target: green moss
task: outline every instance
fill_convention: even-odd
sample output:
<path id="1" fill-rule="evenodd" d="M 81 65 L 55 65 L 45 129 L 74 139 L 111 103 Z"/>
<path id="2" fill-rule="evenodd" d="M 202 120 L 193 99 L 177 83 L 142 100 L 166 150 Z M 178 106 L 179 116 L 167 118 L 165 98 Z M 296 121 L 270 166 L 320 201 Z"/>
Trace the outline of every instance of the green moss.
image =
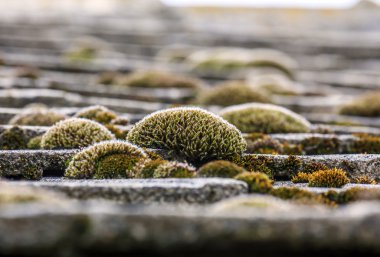
<path id="1" fill-rule="evenodd" d="M 309 178 L 310 174 L 308 173 L 302 172 L 300 172 L 296 174 L 291 177 L 291 181 L 294 183 L 307 183 L 309 182 Z"/>
<path id="2" fill-rule="evenodd" d="M 27 148 L 30 149 L 41 149 L 41 145 L 42 135 L 38 136 L 32 138 L 28 141 Z"/>
<path id="3" fill-rule="evenodd" d="M 65 177 L 78 179 L 99 178 L 109 178 L 120 175 L 121 173 L 128 174 L 133 169 L 137 162 L 148 158 L 143 150 L 125 141 L 106 141 L 92 145 L 84 149 L 75 155 L 70 162 L 65 172 Z"/>
<path id="4" fill-rule="evenodd" d="M 269 136 L 266 137 L 261 139 L 258 139 L 253 142 L 247 142 L 248 144 L 247 151 L 248 153 L 261 154 L 279 154 L 283 152 L 283 146 L 278 140 L 274 139 Z"/>
<path id="5" fill-rule="evenodd" d="M 233 124 L 244 133 L 251 133 L 255 132 L 268 133 L 296 133 L 309 132 L 310 126 L 309 122 L 297 114 L 285 108 L 269 104 L 255 103 L 251 103 L 247 104 L 244 104 L 228 107 L 224 109 L 220 112 L 220 115 L 229 122 Z"/>
<path id="6" fill-rule="evenodd" d="M 280 188 L 275 188 L 270 191 L 270 195 L 286 200 L 291 200 L 297 202 L 295 203 L 311 205 L 316 204 L 322 204 L 332 206 L 336 204 L 332 201 L 331 201 L 322 195 L 320 194 L 311 192 L 307 190 L 295 187 L 278 187 Z"/>
<path id="7" fill-rule="evenodd" d="M 46 110 L 36 109 L 31 109 L 20 113 L 13 117 L 9 122 L 9 124 L 16 125 L 40 126 L 51 126 L 55 124 L 57 122 L 63 120 L 67 118 L 67 116 L 58 112 Z"/>
<path id="8" fill-rule="evenodd" d="M 104 126 L 113 134 L 114 134 L 117 139 L 125 139 L 129 131 L 127 130 L 122 129 L 120 126 L 112 124 L 105 124 Z"/>
<path id="9" fill-rule="evenodd" d="M 335 137 L 327 138 L 310 137 L 305 139 L 301 141 L 301 146 L 303 150 L 306 154 L 316 155 L 327 154 L 334 154 L 339 153 L 340 145 L 338 138 Z"/>
<path id="10" fill-rule="evenodd" d="M 109 130 L 99 123 L 90 120 L 78 118 L 70 118 L 57 123 L 48 130 L 42 137 L 41 144 L 42 148 L 47 149 L 79 148 L 88 146 L 101 141 L 111 140 L 115 138 L 113 134 Z"/>
<path id="11" fill-rule="evenodd" d="M 344 105 L 340 107 L 339 113 L 341 114 L 348 115 L 356 116 L 375 117 L 380 117 L 380 91 L 375 91 L 364 94 L 351 102 Z"/>
<path id="12" fill-rule="evenodd" d="M 96 84 L 110 85 L 117 84 L 118 80 L 122 75 L 121 73 L 112 71 L 108 71 L 100 73 L 96 79 Z"/>
<path id="13" fill-rule="evenodd" d="M 204 165 L 198 170 L 197 175 L 200 177 L 217 177 L 228 178 L 232 178 L 241 173 L 246 172 L 247 171 L 243 168 L 231 162 L 222 160 L 216 160 L 218 161 L 213 161 L 208 163 Z"/>
<path id="14" fill-rule="evenodd" d="M 378 183 L 373 179 L 370 178 L 366 175 L 362 175 L 360 176 L 359 176 L 351 180 L 351 183 L 360 184 L 370 184 L 374 185 Z"/>
<path id="15" fill-rule="evenodd" d="M 164 162 L 157 167 L 154 172 L 153 175 L 154 178 L 191 178 L 195 176 L 196 172 L 195 168 L 192 167 L 184 163 L 174 162 Z"/>
<path id="16" fill-rule="evenodd" d="M 169 161 L 161 159 L 156 159 L 152 160 L 146 160 L 137 164 L 134 171 L 134 178 L 153 178 L 155 170 L 161 165 L 163 164 L 167 164 Z"/>
<path id="17" fill-rule="evenodd" d="M 3 131 L 0 135 L 0 150 L 9 150 L 26 149 L 27 147 L 27 142 L 28 142 L 23 130 L 19 127 L 15 126 L 12 127 L 7 129 Z"/>
<path id="18" fill-rule="evenodd" d="M 350 153 L 360 153 L 375 154 L 379 154 L 380 152 L 380 136 L 376 136 L 363 134 L 357 134 L 358 140 L 354 141 L 350 150 Z"/>
<path id="19" fill-rule="evenodd" d="M 247 171 L 252 172 L 260 172 L 266 174 L 268 177 L 273 178 L 273 172 L 275 168 L 274 165 L 273 159 L 270 158 L 262 155 L 247 154 L 242 156 L 237 156 L 234 158 L 230 159 L 231 161 L 240 166 L 246 169 Z"/>
<path id="20" fill-rule="evenodd" d="M 39 180 L 42 178 L 43 174 L 43 170 L 35 165 L 31 164 L 29 164 L 24 170 L 22 174 L 22 178 L 28 180 Z"/>
<path id="21" fill-rule="evenodd" d="M 280 170 L 285 171 L 290 175 L 296 174 L 299 170 L 300 171 L 302 165 L 302 161 L 296 156 L 290 155 L 277 167 Z"/>
<path id="22" fill-rule="evenodd" d="M 302 171 L 306 173 L 311 173 L 317 171 L 323 170 L 327 170 L 329 169 L 325 164 L 317 162 L 308 162 L 310 163 L 305 163 L 302 167 Z"/>
<path id="23" fill-rule="evenodd" d="M 235 179 L 245 182 L 248 184 L 249 192 L 252 193 L 268 193 L 272 188 L 273 181 L 266 175 L 262 173 L 258 172 L 244 172 L 234 177 L 236 178 Z"/>
<path id="24" fill-rule="evenodd" d="M 155 148 L 168 150 L 172 155 L 177 156 L 195 165 L 199 165 L 215 159 L 225 159 L 232 156 L 241 155 L 246 148 L 246 143 L 240 132 L 233 126 L 219 117 L 207 111 L 197 108 L 173 108 L 153 113 L 146 117 L 135 125 L 128 134 L 127 140 L 142 147 Z"/>
<path id="25" fill-rule="evenodd" d="M 207 105 L 230 106 L 244 103 L 255 102 L 259 102 L 266 103 L 270 102 L 269 97 L 262 93 L 254 90 L 248 85 L 243 82 L 237 82 L 229 82 L 214 86 L 207 90 L 199 92 L 198 98 L 196 100 L 196 104 Z"/>
<path id="26" fill-rule="evenodd" d="M 197 89 L 199 86 L 199 82 L 194 79 L 168 73 L 155 71 L 138 71 L 127 75 L 122 78 L 118 81 L 118 85 L 121 85 L 130 87 L 153 88 L 190 88 Z"/>
<path id="27" fill-rule="evenodd" d="M 128 154 L 112 154 L 99 158 L 96 165 L 96 170 L 93 177 L 95 179 L 111 179 L 124 178 L 128 178 L 132 177 L 133 172 L 132 172 L 137 163 L 141 160 L 141 156 L 131 156 Z"/>
<path id="28" fill-rule="evenodd" d="M 284 154 L 291 155 L 303 155 L 304 153 L 301 145 L 299 144 L 291 144 L 287 142 L 284 142 L 282 145 L 282 149 L 283 149 L 282 153 Z"/>
<path id="29" fill-rule="evenodd" d="M 110 124 L 112 120 L 116 119 L 118 117 L 117 116 L 114 112 L 103 106 L 97 105 L 93 106 L 90 106 L 86 108 L 84 108 L 78 111 L 75 115 L 75 117 L 79 118 L 83 118 L 91 120 L 98 122 L 102 124 Z"/>
<path id="30" fill-rule="evenodd" d="M 81 46 L 78 46 L 72 49 L 65 53 L 64 58 L 68 61 L 74 63 L 83 63 L 83 62 L 87 63 L 92 61 L 97 58 L 98 54 L 99 54 L 99 50 L 89 45 L 85 45 Z"/>
<path id="31" fill-rule="evenodd" d="M 334 168 L 334 169 L 327 170 L 317 171 L 311 174 L 310 175 L 309 179 L 309 183 L 308 185 L 312 187 L 341 187 L 350 182 L 349 178 L 347 177 L 346 172 L 340 169 L 338 169 Z"/>

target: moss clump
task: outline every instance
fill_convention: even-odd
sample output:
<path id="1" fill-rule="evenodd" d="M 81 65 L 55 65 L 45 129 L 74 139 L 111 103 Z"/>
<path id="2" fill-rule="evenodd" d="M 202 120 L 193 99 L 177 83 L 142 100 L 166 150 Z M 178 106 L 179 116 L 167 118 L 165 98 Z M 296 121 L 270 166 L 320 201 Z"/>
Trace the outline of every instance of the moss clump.
<path id="1" fill-rule="evenodd" d="M 57 123 L 46 132 L 42 137 L 41 144 L 42 148 L 47 149 L 79 148 L 88 146 L 98 142 L 114 139 L 114 135 L 102 125 L 96 122 L 90 120 L 78 118 L 70 118 Z"/>
<path id="2" fill-rule="evenodd" d="M 323 138 L 315 137 L 311 137 L 303 140 L 302 139 L 301 146 L 303 150 L 305 152 L 303 153 L 315 155 L 328 154 L 334 154 L 339 153 L 340 145 L 338 138 L 334 137 Z"/>
<path id="3" fill-rule="evenodd" d="M 162 111 L 156 112 L 146 117 L 135 125 L 128 134 L 127 140 L 142 147 L 155 148 L 168 150 L 171 154 L 186 160 L 191 163 L 198 165 L 216 159 L 225 159 L 231 156 L 241 155 L 246 148 L 246 143 L 240 132 L 232 125 L 214 114 L 198 108 L 172 108 Z"/>
<path id="4" fill-rule="evenodd" d="M 38 79 L 41 75 L 41 71 L 38 69 L 33 67 L 27 66 L 21 66 L 16 69 L 15 74 L 16 77 L 21 78 Z"/>
<path id="5" fill-rule="evenodd" d="M 373 179 L 372 179 L 365 175 L 361 175 L 363 176 L 359 176 L 351 180 L 351 183 L 360 184 L 370 184 L 374 185 L 378 183 Z"/>
<path id="6" fill-rule="evenodd" d="M 228 106 L 246 103 L 253 102 L 269 103 L 270 101 L 269 97 L 262 93 L 253 89 L 243 82 L 228 82 L 220 85 L 213 86 L 213 87 L 207 90 L 199 92 L 198 97 L 196 101 L 197 104 L 205 105 L 209 105 Z"/>
<path id="7" fill-rule="evenodd" d="M 26 149 L 27 147 L 27 143 L 28 141 L 25 135 L 23 130 L 19 127 L 15 126 L 12 127 L 7 129 L 3 131 L 0 135 L 0 150 L 9 150 Z"/>
<path id="8" fill-rule="evenodd" d="M 139 71 L 132 73 L 125 76 L 118 81 L 118 84 L 121 85 L 130 87 L 151 88 L 190 88 L 197 89 L 199 86 L 199 82 L 193 79 L 172 74 L 162 72 L 154 71 Z"/>
<path id="9" fill-rule="evenodd" d="M 155 170 L 161 165 L 169 162 L 169 161 L 161 159 L 156 159 L 154 160 L 145 160 L 141 162 L 140 162 L 135 166 L 134 173 L 134 178 L 153 178 Z"/>
<path id="10" fill-rule="evenodd" d="M 196 172 L 195 168 L 184 163 L 176 162 L 165 162 L 161 164 L 154 170 L 153 177 L 156 178 L 191 178 L 195 176 Z"/>
<path id="11" fill-rule="evenodd" d="M 218 161 L 213 161 L 208 163 L 204 165 L 198 170 L 197 175 L 200 177 L 217 177 L 228 178 L 232 178 L 241 173 L 246 172 L 247 171 L 243 168 L 231 162 L 222 160 L 216 160 Z"/>
<path id="12" fill-rule="evenodd" d="M 248 142 L 247 152 L 249 153 L 260 154 L 279 154 L 283 152 L 283 146 L 278 140 L 274 139 L 269 136 L 267 136 L 264 138 L 255 140 L 254 142 L 250 143 Z"/>
<path id="13" fill-rule="evenodd" d="M 38 136 L 37 136 L 30 139 L 27 144 L 27 148 L 30 149 L 41 149 L 41 145 L 42 135 Z"/>
<path id="14" fill-rule="evenodd" d="M 119 177 L 124 175 L 126 177 L 134 167 L 137 162 L 148 158 L 144 151 L 136 146 L 124 141 L 106 141 L 95 144 L 84 149 L 75 155 L 70 162 L 65 172 L 65 177 L 80 179 L 86 179 L 95 177 L 98 178 L 113 178 L 114 176 Z"/>
<path id="15" fill-rule="evenodd" d="M 304 172 L 301 172 L 297 173 L 298 174 L 292 176 L 291 181 L 294 183 L 308 183 L 309 181 L 310 174 Z"/>
<path id="16" fill-rule="evenodd" d="M 353 101 L 340 107 L 339 112 L 340 114 L 356 116 L 375 117 L 380 117 L 380 91 L 374 91 L 361 96 Z"/>
<path id="17" fill-rule="evenodd" d="M 349 178 L 347 177 L 346 172 L 340 169 L 335 168 L 333 169 L 318 171 L 315 172 L 309 175 L 309 182 L 308 186 L 313 187 L 341 187 L 350 182 Z"/>
<path id="18" fill-rule="evenodd" d="M 255 103 L 248 103 L 250 104 L 245 104 L 228 107 L 224 109 L 220 112 L 220 115 L 229 122 L 233 124 L 244 133 L 251 133 L 255 132 L 268 133 L 298 133 L 309 132 L 310 128 L 310 123 L 299 115 L 285 108 L 269 104 Z"/>
<path id="19" fill-rule="evenodd" d="M 364 134 L 357 134 L 358 140 L 355 140 L 352 145 L 350 153 L 362 153 L 375 154 L 379 154 L 380 152 L 380 136 L 376 136 Z"/>
<path id="20" fill-rule="evenodd" d="M 130 156 L 129 154 L 121 153 L 118 154 L 112 154 L 99 158 L 96 164 L 96 169 L 95 173 L 93 177 L 95 179 L 105 179 L 126 178 L 132 178 L 133 170 L 137 163 L 141 160 L 141 156 Z"/>
<path id="21" fill-rule="evenodd" d="M 58 112 L 38 109 L 30 109 L 32 110 L 27 110 L 20 113 L 13 117 L 9 122 L 9 124 L 14 125 L 18 125 L 39 126 L 51 126 L 55 124 L 57 122 L 63 120 L 67 118 L 67 116 Z"/>
<path id="22" fill-rule="evenodd" d="M 68 61 L 72 63 L 87 63 L 92 61 L 98 57 L 99 53 L 99 49 L 97 49 L 97 47 L 89 45 L 78 45 L 69 50 L 64 54 L 64 58 Z"/>
<path id="23" fill-rule="evenodd" d="M 268 193 L 272 188 L 273 181 L 266 175 L 260 172 L 244 172 L 235 176 L 235 179 L 243 181 L 247 183 L 248 184 L 249 192 L 254 193 Z"/>
<path id="24" fill-rule="evenodd" d="M 96 79 L 96 84 L 110 85 L 117 84 L 118 80 L 122 75 L 121 73 L 112 71 L 107 71 L 99 74 Z"/>
<path id="25" fill-rule="evenodd" d="M 302 170 L 303 172 L 307 173 L 311 173 L 317 171 L 323 170 L 327 170 L 329 169 L 325 164 L 317 162 L 311 162 L 303 165 Z"/>
<path id="26" fill-rule="evenodd" d="M 75 117 L 79 118 L 83 118 L 91 120 L 98 122 L 102 124 L 107 124 L 111 123 L 111 121 L 117 118 L 117 116 L 114 112 L 103 106 L 97 105 L 93 106 L 90 106 L 86 108 L 84 108 L 78 111 L 75 115 Z"/>
<path id="27" fill-rule="evenodd" d="M 320 194 L 311 192 L 307 190 L 295 187 L 281 187 L 277 188 L 273 188 L 270 192 L 270 194 L 276 197 L 286 200 L 291 200 L 296 202 L 300 204 L 308 204 L 306 205 L 315 204 L 326 204 L 330 206 L 334 206 L 336 204 L 332 201 L 331 201 Z"/>
<path id="28" fill-rule="evenodd" d="M 29 164 L 28 167 L 25 168 L 22 175 L 22 178 L 28 180 L 39 180 L 42 178 L 43 174 L 43 170 L 39 167 L 35 165 L 31 164 Z"/>
<path id="29" fill-rule="evenodd" d="M 245 169 L 250 172 L 260 172 L 266 174 L 268 177 L 273 178 L 273 170 L 275 169 L 273 160 L 267 156 L 250 154 L 245 154 L 247 155 L 239 156 L 234 157 L 236 158 L 231 158 L 230 160 L 239 166 L 243 167 Z"/>

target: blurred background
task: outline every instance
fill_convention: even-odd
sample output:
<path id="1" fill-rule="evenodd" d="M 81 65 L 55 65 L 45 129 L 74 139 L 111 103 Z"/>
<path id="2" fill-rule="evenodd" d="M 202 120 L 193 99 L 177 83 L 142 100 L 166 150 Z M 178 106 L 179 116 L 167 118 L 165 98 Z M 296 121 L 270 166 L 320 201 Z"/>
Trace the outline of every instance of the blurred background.
<path id="1" fill-rule="evenodd" d="M 379 114 L 345 112 L 340 109 L 363 94 L 380 90 L 380 1 L 328 0 L 215 1 L 161 0 L 1 0 L 0 33 L 0 114 L 0 123 L 5 124 L 22 109 L 32 103 L 42 103 L 51 108 L 58 108 L 67 113 L 74 113 L 77 108 L 97 104 L 101 104 L 125 115 L 132 121 L 137 120 L 147 113 L 170 106 L 190 104 L 199 104 L 211 110 L 217 110 L 222 105 L 230 105 L 227 100 L 205 100 L 202 96 L 227 82 L 236 81 L 247 84 L 251 89 L 265 94 L 268 100 L 257 100 L 281 105 L 302 114 L 311 121 L 317 123 L 366 125 L 380 127 Z M 196 86 L 182 86 L 184 78 L 196 80 Z M 145 76 L 141 82 L 141 71 L 155 71 L 149 77 Z M 135 72 L 139 72 L 139 83 L 130 82 L 137 78 Z M 244 102 L 238 99 L 234 104 Z"/>

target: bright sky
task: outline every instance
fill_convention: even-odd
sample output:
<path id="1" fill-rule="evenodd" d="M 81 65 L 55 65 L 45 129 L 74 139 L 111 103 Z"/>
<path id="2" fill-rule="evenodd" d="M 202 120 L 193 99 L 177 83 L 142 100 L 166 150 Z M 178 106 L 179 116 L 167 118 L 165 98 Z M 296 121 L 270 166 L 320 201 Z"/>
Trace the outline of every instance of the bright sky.
<path id="1" fill-rule="evenodd" d="M 266 7 L 299 7 L 318 8 L 323 7 L 338 8 L 342 8 L 349 7 L 355 4 L 359 0 L 160 0 L 163 2 L 170 5 L 197 6 L 243 6 Z M 374 1 L 380 4 L 380 0 L 376 0 Z"/>

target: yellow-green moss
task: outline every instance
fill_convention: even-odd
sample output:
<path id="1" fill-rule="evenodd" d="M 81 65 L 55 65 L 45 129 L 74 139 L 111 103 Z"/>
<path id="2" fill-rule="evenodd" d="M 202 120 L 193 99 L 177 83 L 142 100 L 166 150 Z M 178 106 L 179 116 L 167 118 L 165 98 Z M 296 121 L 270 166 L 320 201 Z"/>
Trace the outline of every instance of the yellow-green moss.
<path id="1" fill-rule="evenodd" d="M 53 111 L 37 109 L 31 109 L 22 112 L 13 117 L 9 122 L 9 124 L 14 125 L 18 125 L 39 126 L 51 126 L 55 124 L 57 122 L 63 120 L 67 118 L 67 116 L 61 113 Z"/>
<path id="2" fill-rule="evenodd" d="M 196 171 L 194 167 L 189 166 L 188 164 L 177 162 L 165 162 L 161 164 L 154 170 L 153 177 L 154 178 L 191 178 L 195 176 L 196 175 Z"/>
<path id="3" fill-rule="evenodd" d="M 266 175 L 260 172 L 244 172 L 235 176 L 235 179 L 246 182 L 248 185 L 249 192 L 254 193 L 268 193 L 272 188 L 273 181 Z"/>
<path id="4" fill-rule="evenodd" d="M 380 91 L 374 91 L 365 94 L 359 97 L 351 102 L 344 105 L 340 107 L 339 112 L 340 114 L 356 116 L 375 117 L 380 117 Z"/>
<path id="5" fill-rule="evenodd" d="M 28 165 L 28 166 L 24 168 L 22 175 L 22 178 L 28 180 L 39 180 L 42 178 L 43 174 L 43 170 L 39 167 L 35 165 L 31 164 Z"/>
<path id="6" fill-rule="evenodd" d="M 334 154 L 339 153 L 340 145 L 338 138 L 335 137 L 327 138 L 310 137 L 303 140 L 300 144 L 304 153 L 307 154 L 313 155 L 330 154 Z"/>
<path id="7" fill-rule="evenodd" d="M 302 171 L 306 173 L 311 173 L 317 171 L 323 170 L 327 170 L 329 169 L 325 164 L 317 162 L 307 162 L 309 163 L 305 163 L 302 167 Z"/>
<path id="8" fill-rule="evenodd" d="M 28 141 L 25 135 L 23 130 L 19 127 L 15 126 L 12 127 L 7 129 L 3 131 L 0 135 L 0 150 L 9 150 L 26 149 L 27 147 L 27 143 Z"/>
<path id="9" fill-rule="evenodd" d="M 110 85 L 117 84 L 118 80 L 122 76 L 124 76 L 121 73 L 113 71 L 107 71 L 99 74 L 96 79 L 96 84 Z"/>
<path id="10" fill-rule="evenodd" d="M 310 174 L 308 173 L 302 172 L 300 172 L 296 174 L 291 177 L 291 181 L 294 183 L 307 183 L 309 182 L 309 178 Z"/>
<path id="11" fill-rule="evenodd" d="M 42 135 L 38 136 L 36 136 L 32 138 L 28 141 L 27 148 L 30 149 L 41 149 L 41 145 Z"/>
<path id="12" fill-rule="evenodd" d="M 269 136 L 266 137 L 261 139 L 258 139 L 252 142 L 246 142 L 248 143 L 247 150 L 248 153 L 259 154 L 281 154 L 283 151 L 283 146 L 278 140 L 274 139 Z"/>
<path id="13" fill-rule="evenodd" d="M 369 135 L 365 134 L 357 134 L 355 135 L 359 138 L 353 142 L 351 148 L 350 153 L 362 153 L 375 154 L 379 154 L 380 152 L 380 136 Z"/>
<path id="14" fill-rule="evenodd" d="M 153 88 L 191 88 L 195 89 L 199 87 L 199 82 L 194 79 L 181 76 L 164 72 L 152 71 L 138 71 L 127 75 L 118 80 L 118 85 L 122 85 L 130 87 Z"/>
<path id="15" fill-rule="evenodd" d="M 346 172 L 341 169 L 334 168 L 334 169 L 325 170 L 313 172 L 309 177 L 309 183 L 308 185 L 312 187 L 341 187 L 350 182 L 349 178 L 347 177 Z"/>
<path id="16" fill-rule="evenodd" d="M 87 63 L 92 61 L 98 57 L 99 51 L 96 47 L 93 47 L 89 45 L 84 45 L 80 46 L 77 46 L 71 49 L 64 54 L 64 58 L 68 61 L 72 63 L 83 63 L 83 62 Z"/>
<path id="17" fill-rule="evenodd" d="M 127 140 L 142 147 L 163 149 L 167 150 L 172 154 L 180 157 L 195 165 L 199 165 L 215 159 L 225 159 L 231 156 L 242 154 L 246 148 L 246 143 L 240 132 L 234 126 L 217 116 L 207 111 L 197 108 L 173 108 L 157 112 L 146 117 L 132 128 L 128 134 Z"/>
<path id="18" fill-rule="evenodd" d="M 236 82 L 229 82 L 218 85 L 216 85 L 209 89 L 202 91 L 200 91 L 196 100 L 197 104 L 205 105 L 209 105 L 228 106 L 246 103 L 253 102 L 258 102 L 267 103 L 271 102 L 268 96 L 258 91 L 253 90 L 251 87 L 243 82 L 234 81 Z"/>
<path id="19" fill-rule="evenodd" d="M 42 137 L 41 144 L 42 148 L 47 149 L 79 148 L 88 146 L 98 142 L 115 139 L 114 135 L 106 128 L 99 123 L 90 120 L 78 118 L 70 118 L 57 123 L 46 132 Z"/>
<path id="20" fill-rule="evenodd" d="M 154 173 L 155 171 L 160 165 L 168 163 L 169 161 L 161 159 L 155 159 L 153 160 L 145 160 L 136 164 L 134 171 L 134 178 L 152 178 L 154 177 Z"/>
<path id="21" fill-rule="evenodd" d="M 245 154 L 247 155 L 239 156 L 235 156 L 235 158 L 231 158 L 230 160 L 239 166 L 243 167 L 245 169 L 250 172 L 260 172 L 266 174 L 268 177 L 273 178 L 274 163 L 272 158 L 266 157 L 268 156 L 249 154 Z"/>
<path id="22" fill-rule="evenodd" d="M 79 118 L 83 118 L 91 120 L 98 122 L 102 124 L 107 124 L 111 123 L 112 120 L 117 118 L 117 116 L 114 112 L 103 106 L 97 105 L 93 106 L 90 106 L 82 109 L 78 111 L 75 115 L 75 117 Z"/>
<path id="23" fill-rule="evenodd" d="M 248 104 L 244 104 L 228 107 L 220 111 L 220 115 L 229 122 L 233 124 L 244 133 L 251 133 L 255 132 L 268 133 L 295 133 L 310 132 L 310 123 L 301 116 L 289 110 L 279 106 L 269 104 L 255 103 L 250 103 Z"/>
<path id="24" fill-rule="evenodd" d="M 378 183 L 373 179 L 370 178 L 366 175 L 362 175 L 360 176 L 359 176 L 355 178 L 351 179 L 351 183 L 360 184 L 370 184 L 374 185 Z"/>
<path id="25" fill-rule="evenodd" d="M 124 172 L 125 176 L 132 171 L 137 162 L 148 158 L 143 150 L 125 141 L 106 141 L 92 145 L 84 149 L 75 155 L 71 160 L 65 172 L 65 177 L 78 179 L 99 178 L 112 178 L 119 175 Z"/>
<path id="26" fill-rule="evenodd" d="M 307 190 L 295 187 L 279 187 L 277 188 L 273 188 L 270 192 L 270 194 L 276 197 L 286 200 L 291 200 L 297 202 L 295 203 L 311 205 L 316 204 L 322 204 L 332 206 L 336 204 L 332 201 L 331 201 L 322 195 L 320 194 L 311 192 Z"/>
<path id="27" fill-rule="evenodd" d="M 231 162 L 222 160 L 216 160 L 218 161 L 214 161 L 207 163 L 201 167 L 199 169 L 197 173 L 198 177 L 217 177 L 228 178 L 232 178 L 241 173 L 245 172 L 247 171 L 243 168 Z"/>

